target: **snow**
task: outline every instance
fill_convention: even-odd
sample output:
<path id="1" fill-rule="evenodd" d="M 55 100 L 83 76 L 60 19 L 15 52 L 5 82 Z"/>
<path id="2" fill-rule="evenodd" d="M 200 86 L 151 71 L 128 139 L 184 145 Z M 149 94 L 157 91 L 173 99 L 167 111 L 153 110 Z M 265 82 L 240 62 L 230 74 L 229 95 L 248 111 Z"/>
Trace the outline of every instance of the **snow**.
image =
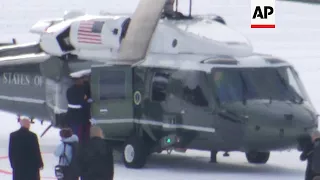
<path id="1" fill-rule="evenodd" d="M 195 0 L 194 4 L 193 13 L 200 14 L 218 14 L 225 18 L 228 25 L 247 36 L 252 43 L 256 52 L 270 53 L 290 61 L 298 71 L 314 105 L 319 112 L 320 109 L 320 85 L 320 72 L 320 23 L 320 18 L 319 14 L 320 6 L 300 3 L 279 1 L 276 2 L 276 29 L 250 29 L 250 0 Z M 126 169 L 120 162 L 120 158 L 117 154 L 115 169 L 115 180 L 147 180 L 151 179 L 160 180 L 165 179 L 184 180 L 188 179 L 207 180 L 226 180 L 230 179 L 257 180 L 270 180 L 275 179 L 300 180 L 304 177 L 305 162 L 299 162 L 299 152 L 294 151 L 288 152 L 273 152 L 269 161 L 266 165 L 252 165 L 247 163 L 243 153 L 230 153 L 230 157 L 224 157 L 219 153 L 218 158 L 219 164 L 208 164 L 209 152 L 187 151 L 186 155 L 175 153 L 169 156 L 165 154 L 157 155 L 151 157 L 145 169 L 139 170 Z M 18 43 L 24 43 L 37 40 L 37 36 L 28 33 L 29 29 L 40 19 L 55 18 L 62 17 L 65 10 L 76 9 L 83 9 L 90 13 L 98 14 L 101 10 L 113 13 L 132 13 L 139 0 L 91 0 L 90 2 L 83 0 L 71 0 L 65 1 L 61 0 L 49 1 L 30 0 L 26 1 L 20 0 L 7 0 L 0 2 L 0 41 L 7 41 L 14 37 L 17 38 Z M 16 130 L 19 126 L 14 115 L 0 112 L 4 124 L 0 128 L 0 156 L 7 156 L 7 150 L 9 133 Z M 59 141 L 57 130 L 51 129 L 44 138 L 39 138 L 43 152 L 52 152 Z M 56 160 L 52 154 L 44 154 L 45 169 L 41 173 L 43 177 L 53 177 L 53 170 Z M 49 123 L 45 123 L 42 127 L 38 122 L 30 129 L 40 135 Z M 0 169 L 10 171 L 8 160 L 0 157 Z M 188 9 L 187 4 L 188 0 L 179 0 L 179 9 L 186 13 Z M 11 179 L 10 175 L 0 174 L 2 180 Z"/>

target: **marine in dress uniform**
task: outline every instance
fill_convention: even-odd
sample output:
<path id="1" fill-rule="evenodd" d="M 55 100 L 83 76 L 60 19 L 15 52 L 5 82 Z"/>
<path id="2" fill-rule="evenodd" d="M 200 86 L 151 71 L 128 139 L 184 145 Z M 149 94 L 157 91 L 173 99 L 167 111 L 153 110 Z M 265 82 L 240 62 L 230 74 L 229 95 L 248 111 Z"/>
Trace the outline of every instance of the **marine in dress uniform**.
<path id="1" fill-rule="evenodd" d="M 86 110 L 87 102 L 88 98 L 85 91 L 83 76 L 83 72 L 76 72 L 69 75 L 73 78 L 75 82 L 72 86 L 68 88 L 67 93 L 68 109 L 66 117 L 67 123 L 68 121 L 69 126 L 78 137 L 80 142 L 84 140 L 84 133 L 86 126 L 86 125 L 89 121 Z"/>

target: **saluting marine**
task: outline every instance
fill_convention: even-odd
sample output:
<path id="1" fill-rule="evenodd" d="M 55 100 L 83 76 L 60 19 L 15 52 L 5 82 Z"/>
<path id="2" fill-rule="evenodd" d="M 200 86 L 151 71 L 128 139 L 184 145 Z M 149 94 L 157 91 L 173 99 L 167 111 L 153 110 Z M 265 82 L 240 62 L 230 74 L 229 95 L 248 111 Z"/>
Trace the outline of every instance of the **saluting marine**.
<path id="1" fill-rule="evenodd" d="M 68 109 L 66 117 L 66 119 L 70 127 L 73 131 L 79 138 L 80 143 L 84 138 L 84 134 L 86 126 L 86 125 L 89 121 L 86 110 L 87 102 L 88 98 L 85 91 L 83 76 L 84 76 L 84 72 L 79 71 L 71 74 L 70 75 L 74 80 L 74 84 L 70 87 L 68 89 L 66 94 L 68 103 Z"/>

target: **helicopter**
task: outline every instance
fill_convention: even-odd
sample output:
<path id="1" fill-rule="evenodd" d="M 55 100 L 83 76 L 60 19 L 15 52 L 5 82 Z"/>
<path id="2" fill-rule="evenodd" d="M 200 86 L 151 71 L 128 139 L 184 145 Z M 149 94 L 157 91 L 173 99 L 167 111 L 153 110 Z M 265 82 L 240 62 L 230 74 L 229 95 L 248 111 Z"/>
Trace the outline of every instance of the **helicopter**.
<path id="1" fill-rule="evenodd" d="M 70 74 L 75 73 L 89 72 L 92 98 L 91 113 L 96 122 L 104 131 L 106 140 L 118 143 L 121 147 L 124 165 L 129 168 L 143 168 L 151 154 L 173 149 L 182 153 L 189 149 L 211 151 L 210 162 L 216 162 L 217 153 L 237 151 L 244 152 L 249 163 L 266 164 L 272 151 L 280 151 L 299 147 L 300 139 L 318 128 L 318 115 L 294 67 L 283 59 L 267 54 L 255 53 L 249 39 L 227 26 L 225 20 L 219 16 L 191 16 L 192 1 L 190 1 L 189 15 L 184 17 L 166 18 L 162 13 L 166 0 L 149 1 L 141 0 L 132 15 L 114 15 L 110 14 L 90 15 L 78 10 L 67 12 L 63 18 L 44 20 L 38 22 L 29 30 L 40 35 L 39 42 L 28 44 L 20 44 L 0 47 L 0 64 L 1 80 L 0 109 L 9 112 L 29 117 L 52 123 L 42 135 L 51 127 L 62 127 L 67 109 L 66 91 L 72 84 Z"/>

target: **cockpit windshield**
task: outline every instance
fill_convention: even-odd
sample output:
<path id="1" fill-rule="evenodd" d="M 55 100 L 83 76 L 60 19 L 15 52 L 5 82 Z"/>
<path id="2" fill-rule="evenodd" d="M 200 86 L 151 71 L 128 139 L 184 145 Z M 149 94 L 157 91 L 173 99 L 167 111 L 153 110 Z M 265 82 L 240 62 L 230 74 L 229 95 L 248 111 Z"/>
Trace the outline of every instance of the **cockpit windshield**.
<path id="1" fill-rule="evenodd" d="M 222 103 L 240 101 L 256 100 L 260 99 L 260 100 L 264 99 L 271 100 L 291 101 L 295 103 L 302 103 L 306 98 L 305 94 L 299 80 L 297 76 L 291 68 L 292 67 L 280 67 L 276 68 L 244 68 L 240 69 L 236 68 L 225 68 L 215 69 L 213 72 L 214 90 L 217 97 L 221 104 Z"/>

